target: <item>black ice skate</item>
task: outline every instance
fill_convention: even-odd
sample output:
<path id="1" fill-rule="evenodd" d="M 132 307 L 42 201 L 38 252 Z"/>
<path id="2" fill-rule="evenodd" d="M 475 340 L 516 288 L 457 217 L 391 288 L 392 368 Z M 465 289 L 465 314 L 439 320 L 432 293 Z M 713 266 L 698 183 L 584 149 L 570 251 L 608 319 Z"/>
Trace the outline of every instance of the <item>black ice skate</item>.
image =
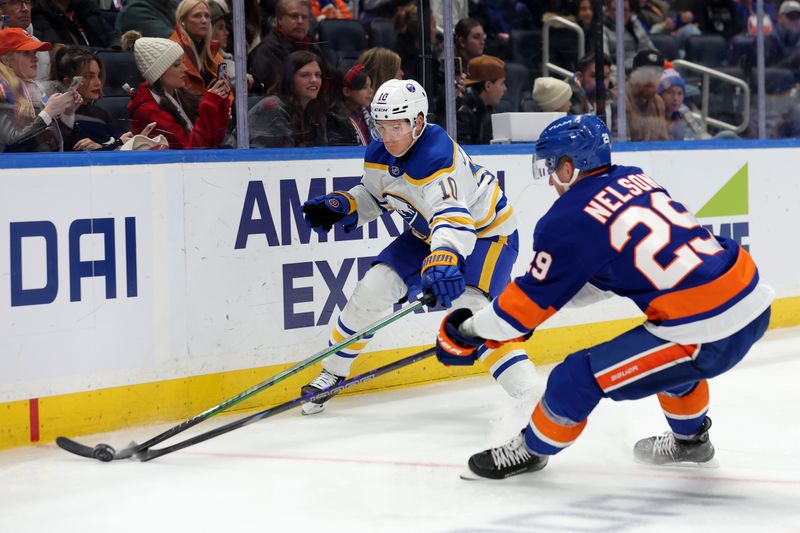
<path id="1" fill-rule="evenodd" d="M 313 394 L 337 385 L 344 381 L 345 377 L 335 375 L 323 369 L 319 375 L 308 384 L 301 388 L 301 395 Z M 322 400 L 305 403 L 302 407 L 302 415 L 308 415 L 315 414 L 324 410 L 324 405 L 331 397 Z"/>
<path id="2" fill-rule="evenodd" d="M 468 462 L 469 471 L 462 474 L 462 479 L 478 479 L 482 478 L 497 479 L 502 479 L 527 472 L 536 471 L 544 468 L 548 461 L 548 457 L 534 455 L 529 452 L 524 443 L 525 428 L 520 433 L 503 446 L 489 449 L 473 455 Z"/>
<path id="3" fill-rule="evenodd" d="M 709 439 L 708 431 L 711 426 L 711 419 L 706 417 L 699 433 L 690 439 L 679 439 L 670 431 L 660 436 L 655 436 L 640 440 L 634 445 L 634 455 L 636 460 L 643 463 L 658 465 L 669 465 L 693 463 L 704 466 L 716 466 L 712 462 L 715 452 L 714 448 Z"/>

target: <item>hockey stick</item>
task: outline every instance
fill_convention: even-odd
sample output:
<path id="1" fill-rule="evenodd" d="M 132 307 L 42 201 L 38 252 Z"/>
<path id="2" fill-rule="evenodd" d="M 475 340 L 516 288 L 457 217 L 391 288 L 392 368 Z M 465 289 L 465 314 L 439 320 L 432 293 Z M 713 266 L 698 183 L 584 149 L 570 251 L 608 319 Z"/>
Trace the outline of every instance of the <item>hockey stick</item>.
<path id="1" fill-rule="evenodd" d="M 284 412 L 308 402 L 327 399 L 344 390 L 427 358 L 435 353 L 435 348 L 431 347 L 420 352 L 386 365 L 347 380 L 337 385 L 321 391 L 304 395 L 274 407 L 259 412 L 161 449 L 148 448 L 134 454 L 135 459 L 145 462 L 205 441 L 261 420 Z"/>
<path id="2" fill-rule="evenodd" d="M 141 444 L 133 442 L 124 449 L 117 451 L 109 445 L 101 443 L 91 447 L 62 436 L 56 439 L 57 445 L 64 450 L 79 456 L 96 459 L 105 462 L 129 458 L 186 430 L 273 385 L 313 365 L 340 350 L 354 343 L 426 305 L 430 306 L 435 305 L 436 300 L 432 293 L 425 293 L 413 304 L 402 308 L 346 338 L 320 351 L 301 362 L 209 409 L 161 433 Z"/>

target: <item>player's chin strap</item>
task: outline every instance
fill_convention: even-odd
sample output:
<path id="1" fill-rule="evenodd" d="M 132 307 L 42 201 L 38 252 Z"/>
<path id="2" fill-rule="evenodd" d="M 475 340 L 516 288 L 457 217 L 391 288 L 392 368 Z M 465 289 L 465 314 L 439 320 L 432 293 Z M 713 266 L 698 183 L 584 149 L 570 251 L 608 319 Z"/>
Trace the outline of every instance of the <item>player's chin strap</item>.
<path id="1" fill-rule="evenodd" d="M 568 182 L 562 182 L 555 173 L 551 173 L 551 179 L 565 192 L 569 190 L 571 186 L 575 183 L 581 170 L 577 168 L 574 168 L 573 174 L 571 178 Z"/>
<path id="2" fill-rule="evenodd" d="M 421 137 L 424 132 L 427 125 L 427 121 L 423 121 L 423 127 L 418 135 L 415 135 L 415 127 L 412 121 L 412 142 L 406 150 L 400 154 L 395 157 L 401 157 L 405 155 L 415 144 L 417 140 Z"/>

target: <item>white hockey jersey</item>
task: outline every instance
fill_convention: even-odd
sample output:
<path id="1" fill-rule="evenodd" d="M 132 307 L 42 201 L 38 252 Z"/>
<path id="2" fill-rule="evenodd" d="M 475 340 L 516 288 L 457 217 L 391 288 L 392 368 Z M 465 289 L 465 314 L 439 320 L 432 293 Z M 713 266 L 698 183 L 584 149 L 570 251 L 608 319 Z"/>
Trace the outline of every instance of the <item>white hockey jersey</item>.
<path id="1" fill-rule="evenodd" d="M 395 210 L 400 214 L 415 236 L 429 243 L 431 249 L 448 248 L 455 250 L 465 258 L 472 252 L 477 238 L 509 235 L 515 231 L 517 225 L 514 213 L 495 175 L 473 162 L 460 146 L 452 140 L 442 128 L 430 123 L 410 151 L 398 159 L 391 155 L 379 141 L 368 145 L 364 161 L 364 173 L 360 184 L 348 191 L 355 198 L 359 226 L 372 221 L 386 211 Z"/>

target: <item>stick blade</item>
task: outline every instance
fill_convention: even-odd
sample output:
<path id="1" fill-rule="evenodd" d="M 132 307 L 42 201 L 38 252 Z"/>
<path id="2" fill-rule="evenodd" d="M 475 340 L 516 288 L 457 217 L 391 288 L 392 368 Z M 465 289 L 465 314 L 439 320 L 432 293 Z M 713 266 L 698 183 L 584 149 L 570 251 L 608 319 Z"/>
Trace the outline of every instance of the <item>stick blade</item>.
<path id="1" fill-rule="evenodd" d="M 62 449 L 68 452 L 82 457 L 93 458 L 93 448 L 82 444 L 63 436 L 59 436 L 56 440 L 56 444 Z"/>

